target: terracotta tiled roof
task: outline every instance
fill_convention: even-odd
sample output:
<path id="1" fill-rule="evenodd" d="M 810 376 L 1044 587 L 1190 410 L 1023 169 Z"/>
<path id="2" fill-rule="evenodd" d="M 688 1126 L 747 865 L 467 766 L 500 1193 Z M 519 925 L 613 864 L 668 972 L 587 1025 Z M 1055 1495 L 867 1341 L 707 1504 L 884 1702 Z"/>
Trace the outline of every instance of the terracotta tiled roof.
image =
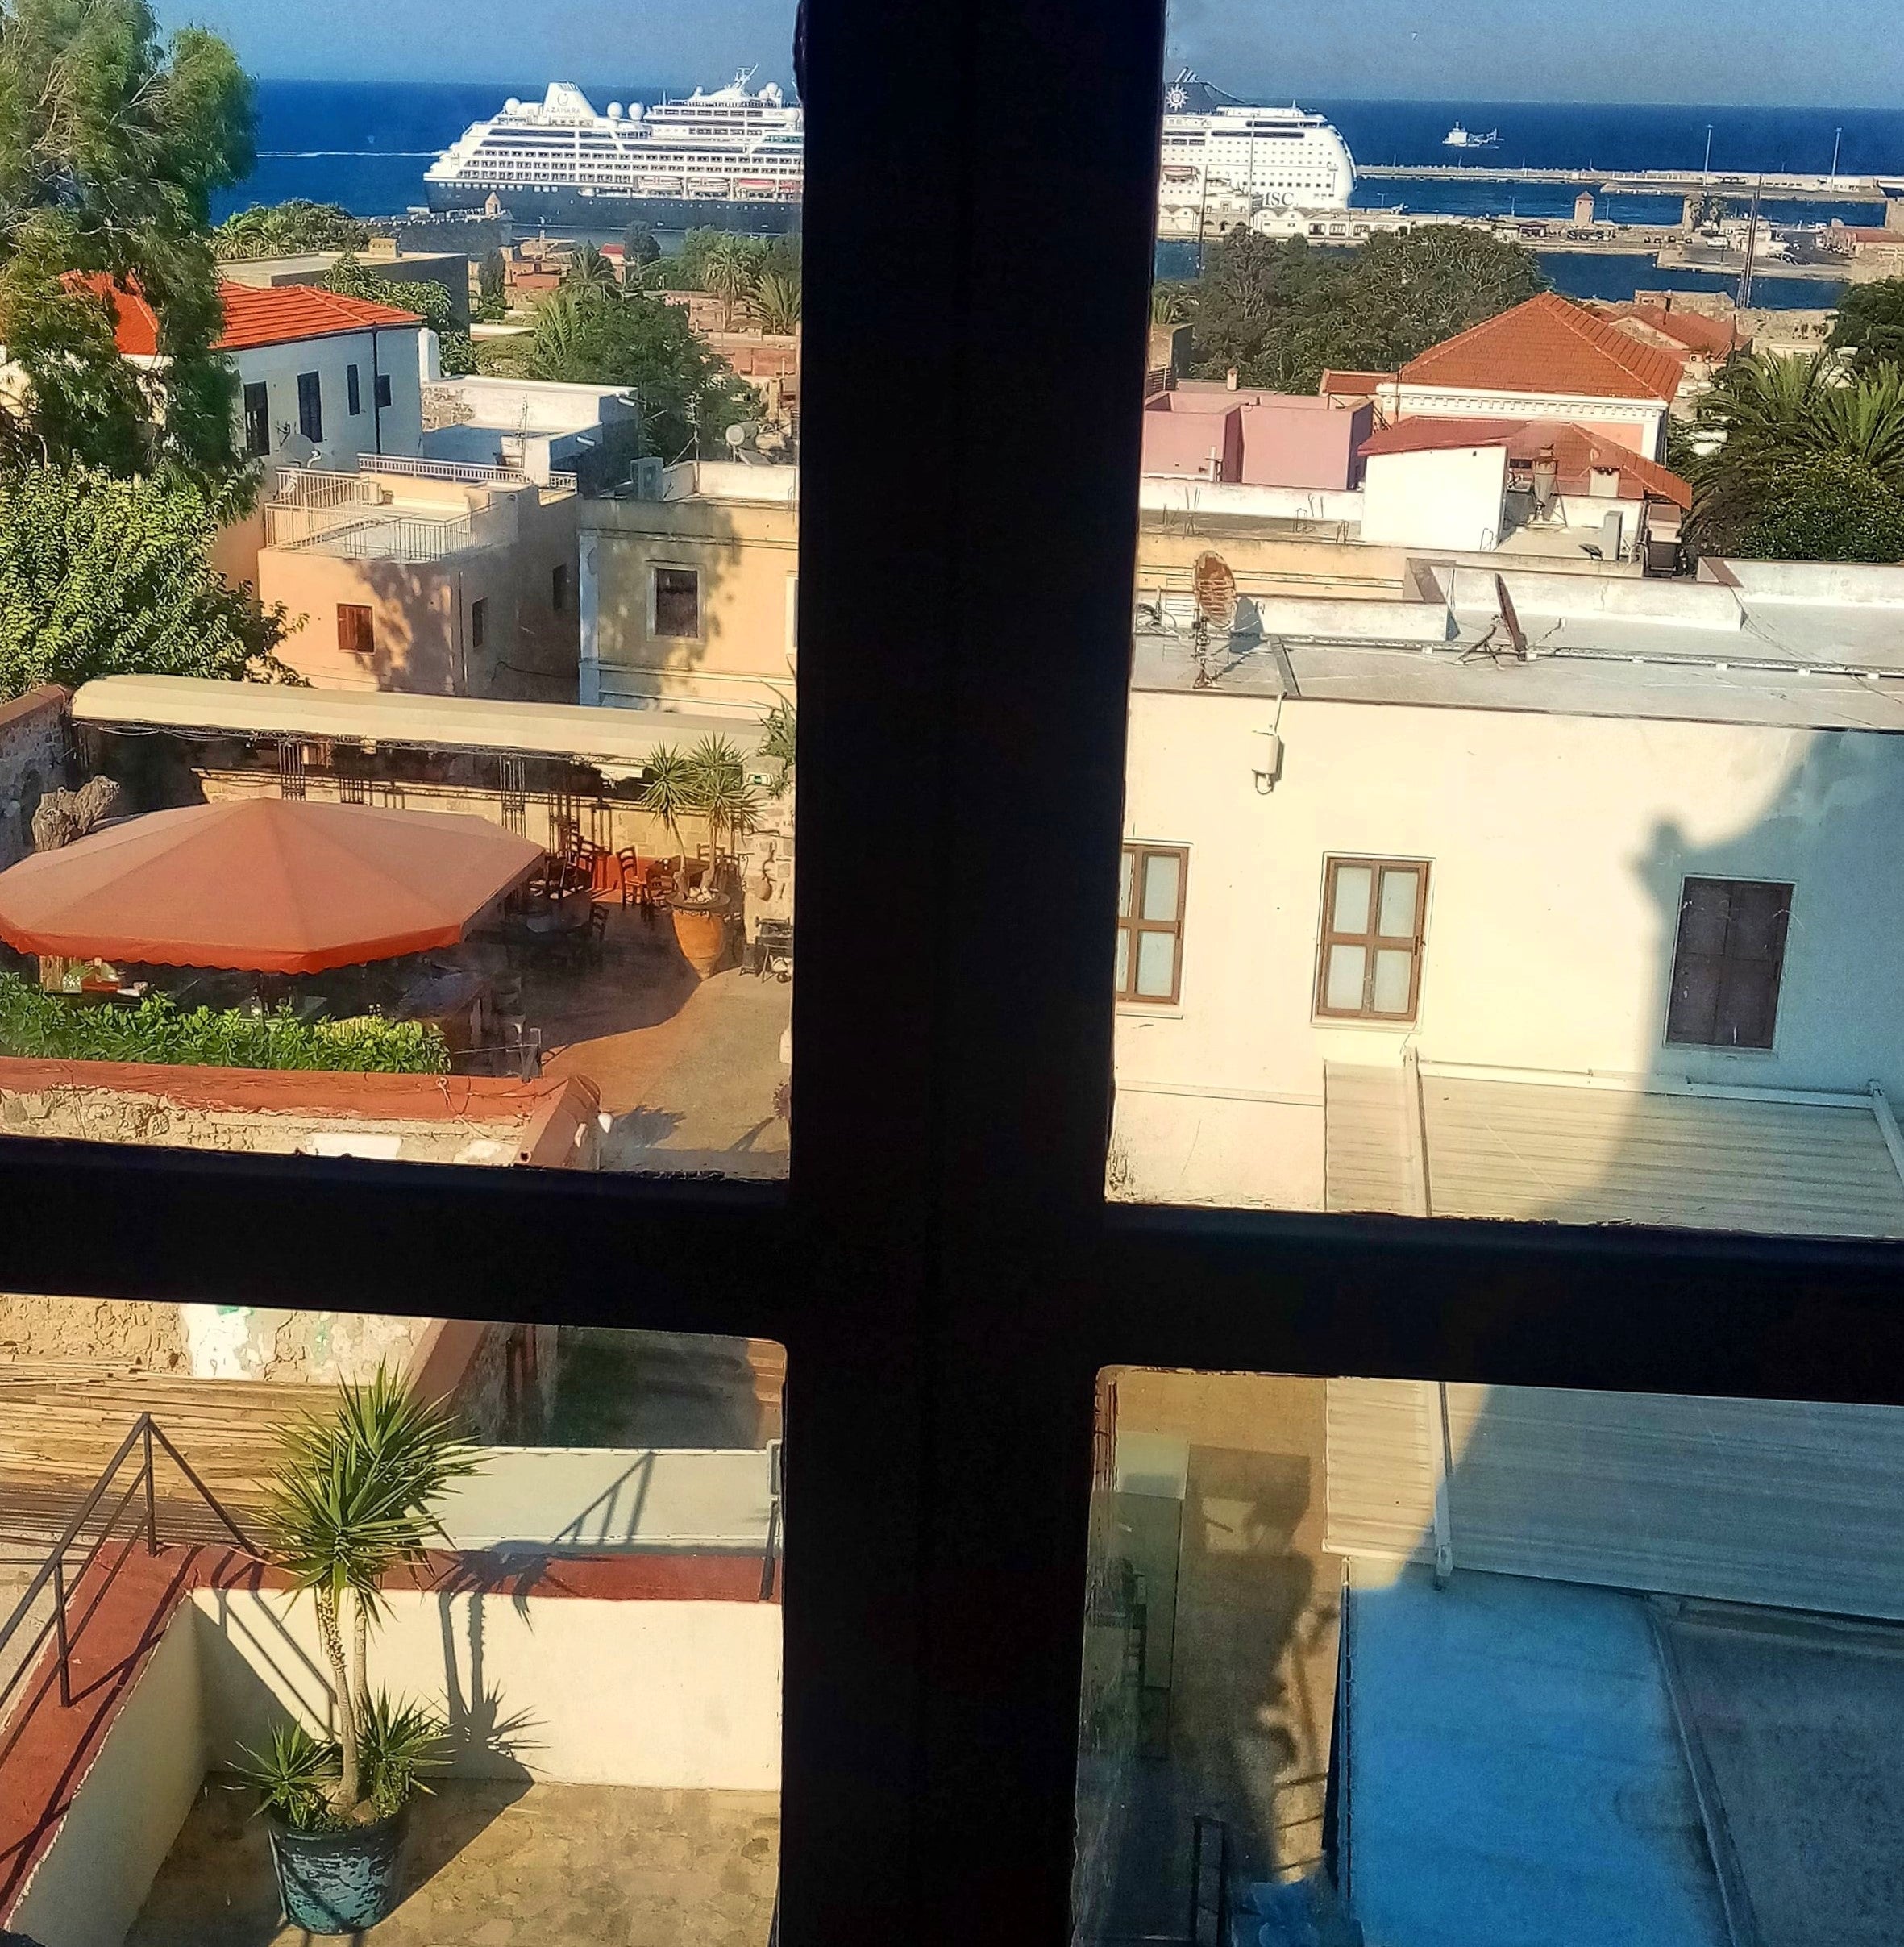
<path id="1" fill-rule="evenodd" d="M 1395 373 L 1324 369 L 1317 388 L 1319 396 L 1372 397 L 1382 385 L 1393 383 Z"/>
<path id="2" fill-rule="evenodd" d="M 1601 307 L 1601 314 L 1618 327 L 1629 320 L 1677 341 L 1690 352 L 1710 359 L 1724 359 L 1745 339 L 1745 335 L 1726 322 L 1693 312 L 1628 303 Z"/>
<path id="3" fill-rule="evenodd" d="M 1672 400 L 1682 381 L 1682 360 L 1661 347 L 1640 343 L 1607 322 L 1556 294 L 1546 292 L 1433 347 L 1403 366 L 1400 377 L 1404 384 L 1578 397 Z"/>
<path id="4" fill-rule="evenodd" d="M 1416 417 L 1371 434 L 1357 449 L 1362 456 L 1486 446 L 1505 446 L 1510 462 L 1525 466 L 1551 447 L 1557 464 L 1557 485 L 1563 493 L 1588 492 L 1594 469 L 1619 468 L 1620 497 L 1664 499 L 1689 510 L 1693 494 L 1688 484 L 1667 468 L 1573 422 L 1543 419 L 1520 421 L 1499 418 Z"/>
<path id="5" fill-rule="evenodd" d="M 311 286 L 290 285 L 262 289 L 225 282 L 220 285 L 226 322 L 217 349 L 232 352 L 360 331 L 372 327 L 418 327 L 423 322 L 416 314 Z M 66 280 L 70 286 L 85 289 L 106 299 L 117 314 L 116 340 L 120 352 L 128 356 L 152 356 L 157 352 L 157 318 L 137 289 L 118 289 L 105 273 L 73 273 Z"/>

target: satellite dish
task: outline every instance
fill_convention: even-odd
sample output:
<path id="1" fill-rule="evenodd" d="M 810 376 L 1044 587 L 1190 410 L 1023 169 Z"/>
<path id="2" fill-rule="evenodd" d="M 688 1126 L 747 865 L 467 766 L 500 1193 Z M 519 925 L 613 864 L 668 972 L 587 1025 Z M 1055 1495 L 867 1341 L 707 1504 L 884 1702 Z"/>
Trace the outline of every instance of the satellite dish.
<path id="1" fill-rule="evenodd" d="M 1193 567 L 1193 587 L 1197 619 L 1208 626 L 1227 632 L 1232 629 L 1236 618 L 1238 601 L 1237 584 L 1233 572 L 1222 557 L 1212 551 L 1206 551 L 1199 555 Z"/>
<path id="2" fill-rule="evenodd" d="M 728 447 L 737 452 L 746 444 L 748 435 L 748 427 L 746 422 L 736 422 L 725 428 L 724 437 Z"/>
<path id="3" fill-rule="evenodd" d="M 291 435 L 281 449 L 280 456 L 284 464 L 294 467 L 308 467 L 316 456 L 318 450 L 314 442 L 301 431 Z"/>

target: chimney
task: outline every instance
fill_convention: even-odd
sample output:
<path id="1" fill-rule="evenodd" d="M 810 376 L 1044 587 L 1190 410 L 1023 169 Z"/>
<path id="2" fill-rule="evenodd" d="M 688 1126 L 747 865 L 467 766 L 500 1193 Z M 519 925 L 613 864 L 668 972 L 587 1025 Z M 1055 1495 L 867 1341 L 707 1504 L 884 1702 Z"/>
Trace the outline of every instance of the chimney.
<path id="1" fill-rule="evenodd" d="M 1549 446 L 1536 456 L 1532 466 L 1533 497 L 1537 513 L 1544 516 L 1550 509 L 1553 502 L 1557 476 L 1557 463 L 1553 449 Z"/>
<path id="2" fill-rule="evenodd" d="M 1233 392 L 1239 389 L 1239 369 L 1233 365 L 1227 371 L 1225 376 L 1225 383 L 1228 389 Z"/>

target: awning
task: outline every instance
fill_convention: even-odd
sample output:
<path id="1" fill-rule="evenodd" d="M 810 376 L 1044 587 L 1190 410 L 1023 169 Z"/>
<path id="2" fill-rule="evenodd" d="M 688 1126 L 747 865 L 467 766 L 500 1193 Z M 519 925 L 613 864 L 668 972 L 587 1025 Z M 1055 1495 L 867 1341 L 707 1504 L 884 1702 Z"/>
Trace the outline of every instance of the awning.
<path id="1" fill-rule="evenodd" d="M 106 729 L 169 730 L 185 734 L 289 739 L 537 756 L 638 772 L 662 745 L 690 746 L 704 735 L 720 735 L 748 753 L 759 747 L 763 734 L 755 722 L 710 712 L 530 703 L 381 692 L 358 692 L 181 677 L 113 676 L 88 681 L 73 697 L 73 721 Z"/>
<path id="2" fill-rule="evenodd" d="M 0 938 L 24 954 L 118 962 L 302 975 L 449 946 L 542 863 L 542 848 L 480 817 L 257 797 L 165 811 L 128 820 L 60 850 L 34 855 L 0 875 Z"/>

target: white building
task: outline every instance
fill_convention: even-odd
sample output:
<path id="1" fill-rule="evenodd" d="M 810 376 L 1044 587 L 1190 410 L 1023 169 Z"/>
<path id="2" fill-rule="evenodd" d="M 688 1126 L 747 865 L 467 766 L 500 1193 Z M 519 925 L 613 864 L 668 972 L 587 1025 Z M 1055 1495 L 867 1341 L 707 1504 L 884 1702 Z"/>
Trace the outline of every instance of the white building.
<path id="1" fill-rule="evenodd" d="M 239 448 L 252 458 L 348 470 L 363 454 L 415 456 L 422 439 L 422 385 L 436 373 L 439 355 L 436 335 L 414 314 L 307 285 L 256 288 L 226 281 L 221 287 L 226 327 L 217 346 L 236 369 Z M 162 370 L 156 316 L 142 297 L 100 276 L 78 280 L 114 307 L 118 350 L 131 363 L 151 373 Z"/>
<path id="2" fill-rule="evenodd" d="M 1136 643 L 1126 814 L 1127 924 L 1120 949 L 1115 1186 L 1143 1200 L 1600 1221 L 1669 1221 L 1904 1234 L 1904 1156 L 1886 1100 L 1904 1090 L 1904 1001 L 1894 975 L 1904 946 L 1904 570 L 1729 562 L 1691 582 L 1416 564 L 1409 599 L 1257 599 L 1251 633 L 1199 655 L 1187 629 L 1150 627 Z"/>
<path id="3" fill-rule="evenodd" d="M 624 454 L 632 459 L 640 440 L 640 404 L 626 388 L 465 375 L 436 380 L 426 388 L 422 453 L 432 461 L 515 471 L 545 485 L 555 472 L 574 472 L 595 458 Z M 605 481 L 584 483 L 584 491 L 603 491 Z"/>

